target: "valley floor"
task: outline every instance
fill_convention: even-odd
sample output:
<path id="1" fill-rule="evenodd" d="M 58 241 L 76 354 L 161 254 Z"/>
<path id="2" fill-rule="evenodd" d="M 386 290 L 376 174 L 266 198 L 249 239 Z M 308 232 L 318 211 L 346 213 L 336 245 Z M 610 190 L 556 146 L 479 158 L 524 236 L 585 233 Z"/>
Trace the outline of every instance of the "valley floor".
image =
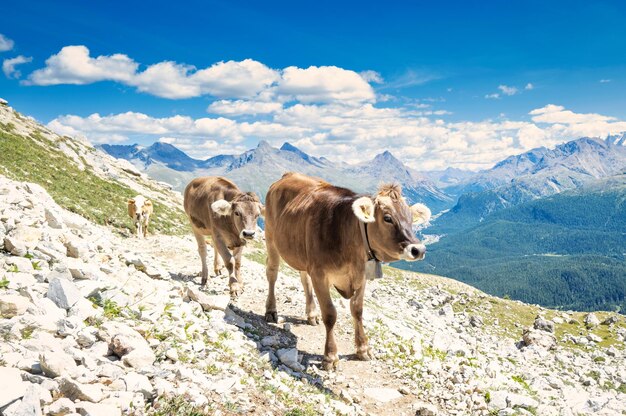
<path id="1" fill-rule="evenodd" d="M 625 317 L 608 313 L 589 314 L 560 312 L 492 297 L 456 281 L 436 276 L 385 269 L 385 278 L 368 283 L 364 322 L 376 358 L 368 363 L 354 359 L 353 331 L 348 302 L 337 297 L 338 319 L 336 331 L 341 360 L 336 373 L 319 370 L 325 332 L 322 326 L 309 326 L 303 318 L 305 301 L 298 274 L 283 266 L 276 286 L 280 323 L 268 325 L 264 320 L 266 287 L 262 242 L 246 249 L 242 270 L 246 291 L 230 304 L 226 277 L 212 277 L 205 292 L 198 287 L 200 263 L 193 238 L 153 235 L 144 240 L 120 235 L 59 208 L 41 188 L 0 178 L 0 335 L 0 409 L 3 415 L 79 413 L 85 415 L 146 414 L 159 415 L 223 414 L 298 415 L 328 414 L 416 415 L 577 415 L 584 414 L 617 415 L 626 413 L 626 326 Z"/>

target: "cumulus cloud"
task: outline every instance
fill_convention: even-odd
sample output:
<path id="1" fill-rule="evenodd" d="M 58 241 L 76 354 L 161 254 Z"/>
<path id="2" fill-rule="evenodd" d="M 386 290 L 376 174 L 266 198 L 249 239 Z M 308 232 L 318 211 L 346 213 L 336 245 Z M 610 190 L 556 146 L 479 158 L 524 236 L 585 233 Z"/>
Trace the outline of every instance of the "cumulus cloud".
<path id="1" fill-rule="evenodd" d="M 7 78 L 12 78 L 16 79 L 21 77 L 21 72 L 15 67 L 22 64 L 28 63 L 32 61 L 32 57 L 26 57 L 22 55 L 12 58 L 3 60 L 2 70 Z"/>
<path id="2" fill-rule="evenodd" d="M 500 98 L 500 94 L 498 93 L 491 93 L 493 94 L 489 94 L 485 95 L 485 98 L 488 99 L 498 99 Z"/>
<path id="3" fill-rule="evenodd" d="M 375 93 L 369 83 L 356 72 L 333 66 L 324 66 L 318 67 L 314 66 L 304 69 L 292 66 L 283 69 L 281 79 L 276 89 L 277 94 L 287 99 L 293 99 L 305 103 L 339 101 L 352 102 L 375 101 Z"/>
<path id="4" fill-rule="evenodd" d="M 612 81 L 611 79 L 600 79 L 599 82 L 602 83 L 608 83 Z"/>
<path id="5" fill-rule="evenodd" d="M 523 88 L 526 90 L 533 90 L 534 88 L 534 84 L 530 83 L 527 83 L 525 87 Z"/>
<path id="6" fill-rule="evenodd" d="M 0 52 L 3 52 L 12 50 L 14 46 L 14 41 L 2 34 L 0 34 Z"/>
<path id="7" fill-rule="evenodd" d="M 274 69 L 252 59 L 236 61 L 219 62 L 201 70 L 194 66 L 170 61 L 159 62 L 148 66 L 141 70 L 139 64 L 125 54 L 103 55 L 92 57 L 88 48 L 81 45 L 65 47 L 47 59 L 45 67 L 35 70 L 23 83 L 28 85 L 87 84 L 102 81 L 112 81 L 136 88 L 138 91 L 169 99 L 180 99 L 204 96 L 210 96 L 221 99 L 230 99 L 263 102 L 286 102 L 295 100 L 307 103 L 324 103 L 339 101 L 358 103 L 375 101 L 376 96 L 369 82 L 382 82 L 382 77 L 374 71 L 366 71 L 362 74 L 334 66 L 312 66 L 308 68 L 289 67 L 282 69 Z M 249 110 L 258 111 L 269 106 L 249 105 Z M 240 103 L 239 109 L 246 107 Z M 223 105 L 222 110 L 227 111 Z"/>
<path id="8" fill-rule="evenodd" d="M 503 84 L 500 84 L 497 88 L 500 92 L 491 93 L 484 96 L 487 99 L 499 99 L 503 96 L 511 96 L 519 94 L 525 91 L 529 91 L 534 89 L 534 85 L 532 83 L 528 83 L 522 88 L 524 89 L 520 88 Z"/>
<path id="9" fill-rule="evenodd" d="M 207 110 L 209 113 L 233 116 L 248 115 L 257 115 L 274 113 L 280 111 L 283 107 L 281 103 L 275 102 L 263 102 L 239 100 L 220 100 L 214 102 L 208 106 Z"/>
<path id="10" fill-rule="evenodd" d="M 432 111 L 424 112 L 414 107 L 380 108 L 370 103 L 346 105 L 341 103 L 315 104 L 298 103 L 271 113 L 268 120 L 250 122 L 223 117 L 204 117 L 195 119 L 187 116 L 176 116 L 159 118 L 140 113 L 130 112 L 105 116 L 95 114 L 85 117 L 70 115 L 59 117 L 48 124 L 50 128 L 71 135 L 82 135 L 90 139 L 102 140 L 104 136 L 138 138 L 148 141 L 159 140 L 174 144 L 195 157 L 203 158 L 225 153 L 236 153 L 255 145 L 262 138 L 277 146 L 286 140 L 314 155 L 345 162 L 362 162 L 385 150 L 390 150 L 413 168 L 424 170 L 438 169 L 450 166 L 471 169 L 487 168 L 503 158 L 541 146 L 551 146 L 583 136 L 603 137 L 609 134 L 626 130 L 626 123 L 613 117 L 590 113 L 577 113 L 557 105 L 549 105 L 530 111 L 531 120 L 525 121 L 501 119 L 472 122 L 449 122 L 440 118 Z"/>

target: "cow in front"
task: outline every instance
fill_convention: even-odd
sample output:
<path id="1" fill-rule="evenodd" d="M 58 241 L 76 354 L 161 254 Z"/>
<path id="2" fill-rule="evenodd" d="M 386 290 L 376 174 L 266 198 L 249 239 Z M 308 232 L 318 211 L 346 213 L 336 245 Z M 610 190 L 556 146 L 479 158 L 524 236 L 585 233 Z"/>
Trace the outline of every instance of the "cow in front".
<path id="1" fill-rule="evenodd" d="M 134 198 L 128 200 L 128 213 L 135 225 L 136 231 L 136 235 L 139 237 L 146 237 L 148 233 L 148 228 L 151 216 L 153 212 L 153 205 L 151 201 L 140 195 L 138 195 Z"/>
<path id="2" fill-rule="evenodd" d="M 184 208 L 190 220 L 198 246 L 198 250 L 202 264 L 202 286 L 206 285 L 208 276 L 206 236 L 210 236 L 213 242 L 214 254 L 214 273 L 219 276 L 221 268 L 219 261 L 220 256 L 228 270 L 230 293 L 232 297 L 237 297 L 243 290 L 243 282 L 240 275 L 240 270 L 242 251 L 247 241 L 254 239 L 256 234 L 257 220 L 263 213 L 264 208 L 259 199 L 254 193 L 241 191 L 234 183 L 223 177 L 201 177 L 193 180 L 189 183 L 184 192 Z"/>
<path id="3" fill-rule="evenodd" d="M 359 359 L 368 360 L 371 356 L 362 322 L 363 304 L 366 279 L 365 270 L 369 252 L 376 259 L 383 262 L 402 260 L 412 261 L 424 259 L 426 248 L 414 235 L 412 225 L 429 221 L 431 211 L 421 203 L 409 207 L 402 196 L 400 185 L 383 185 L 373 197 L 358 195 L 348 189 L 337 187 L 318 179 L 295 173 L 287 173 L 270 187 L 266 199 L 265 233 L 268 256 L 266 270 L 269 286 L 265 317 L 268 322 L 277 322 L 275 284 L 281 258 L 290 266 L 299 271 L 306 296 L 306 311 L 308 322 L 313 325 L 319 322 L 313 295 L 315 291 L 320 307 L 322 319 L 326 329 L 326 338 L 323 362 L 323 369 L 334 369 L 338 363 L 337 348 L 333 331 L 337 315 L 329 292 L 332 285 L 345 298 L 350 300 L 350 307 L 355 327 L 356 354 Z"/>

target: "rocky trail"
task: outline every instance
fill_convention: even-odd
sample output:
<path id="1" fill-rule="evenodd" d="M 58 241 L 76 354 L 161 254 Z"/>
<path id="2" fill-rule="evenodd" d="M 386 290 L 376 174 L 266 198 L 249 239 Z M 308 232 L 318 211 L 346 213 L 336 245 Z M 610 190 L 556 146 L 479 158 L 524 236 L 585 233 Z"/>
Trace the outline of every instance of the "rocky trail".
<path id="1" fill-rule="evenodd" d="M 588 414 L 617 415 L 626 413 L 626 324 L 623 316 L 612 313 L 589 314 L 548 310 L 518 302 L 495 298 L 450 279 L 385 268 L 385 278 L 368 283 L 364 323 L 376 358 L 368 362 L 355 360 L 349 303 L 337 295 L 338 321 L 336 328 L 341 361 L 337 372 L 324 372 L 319 369 L 324 340 L 324 326 L 309 326 L 304 319 L 304 296 L 297 273 L 283 266 L 276 286 L 280 323 L 268 324 L 263 320 L 266 289 L 262 241 L 247 248 L 242 268 L 246 291 L 236 301 L 230 303 L 226 277 L 212 277 L 205 291 L 198 287 L 200 263 L 192 237 L 152 235 L 142 240 L 93 223 L 58 206 L 41 186 L 12 181 L 0 176 L 0 411 L 4 415 L 104 415 L 135 414 L 170 415 L 223 414 L 308 415 L 318 414 L 439 415 L 573 415 Z"/>

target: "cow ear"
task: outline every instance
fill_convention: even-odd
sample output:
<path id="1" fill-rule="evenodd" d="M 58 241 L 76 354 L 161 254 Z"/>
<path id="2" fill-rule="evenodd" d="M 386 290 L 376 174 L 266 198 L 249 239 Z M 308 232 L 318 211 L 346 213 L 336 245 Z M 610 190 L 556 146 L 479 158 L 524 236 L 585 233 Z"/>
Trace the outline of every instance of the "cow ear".
<path id="1" fill-rule="evenodd" d="M 129 199 L 128 202 L 129 205 L 131 205 L 135 203 L 135 200 L 133 199 Z"/>
<path id="2" fill-rule="evenodd" d="M 212 210 L 219 215 L 224 216 L 230 215 L 231 211 L 231 203 L 223 199 L 221 199 L 212 203 L 211 206 Z"/>
<path id="3" fill-rule="evenodd" d="M 375 222 L 375 218 L 374 214 L 375 208 L 374 204 L 371 198 L 367 197 L 360 197 L 353 202 L 352 207 L 354 213 L 359 220 L 363 222 L 368 223 Z"/>
<path id="4" fill-rule="evenodd" d="M 146 200 L 144 204 L 144 205 L 151 206 L 152 206 L 152 202 L 150 200 Z"/>
<path id="5" fill-rule="evenodd" d="M 431 211 L 425 204 L 417 203 L 410 207 L 412 215 L 412 220 L 413 224 L 417 225 L 422 224 L 428 224 L 430 220 L 431 216 Z"/>
<path id="6" fill-rule="evenodd" d="M 262 203 L 258 203 L 258 206 L 260 211 L 260 215 L 263 217 L 265 217 L 265 207 Z"/>

